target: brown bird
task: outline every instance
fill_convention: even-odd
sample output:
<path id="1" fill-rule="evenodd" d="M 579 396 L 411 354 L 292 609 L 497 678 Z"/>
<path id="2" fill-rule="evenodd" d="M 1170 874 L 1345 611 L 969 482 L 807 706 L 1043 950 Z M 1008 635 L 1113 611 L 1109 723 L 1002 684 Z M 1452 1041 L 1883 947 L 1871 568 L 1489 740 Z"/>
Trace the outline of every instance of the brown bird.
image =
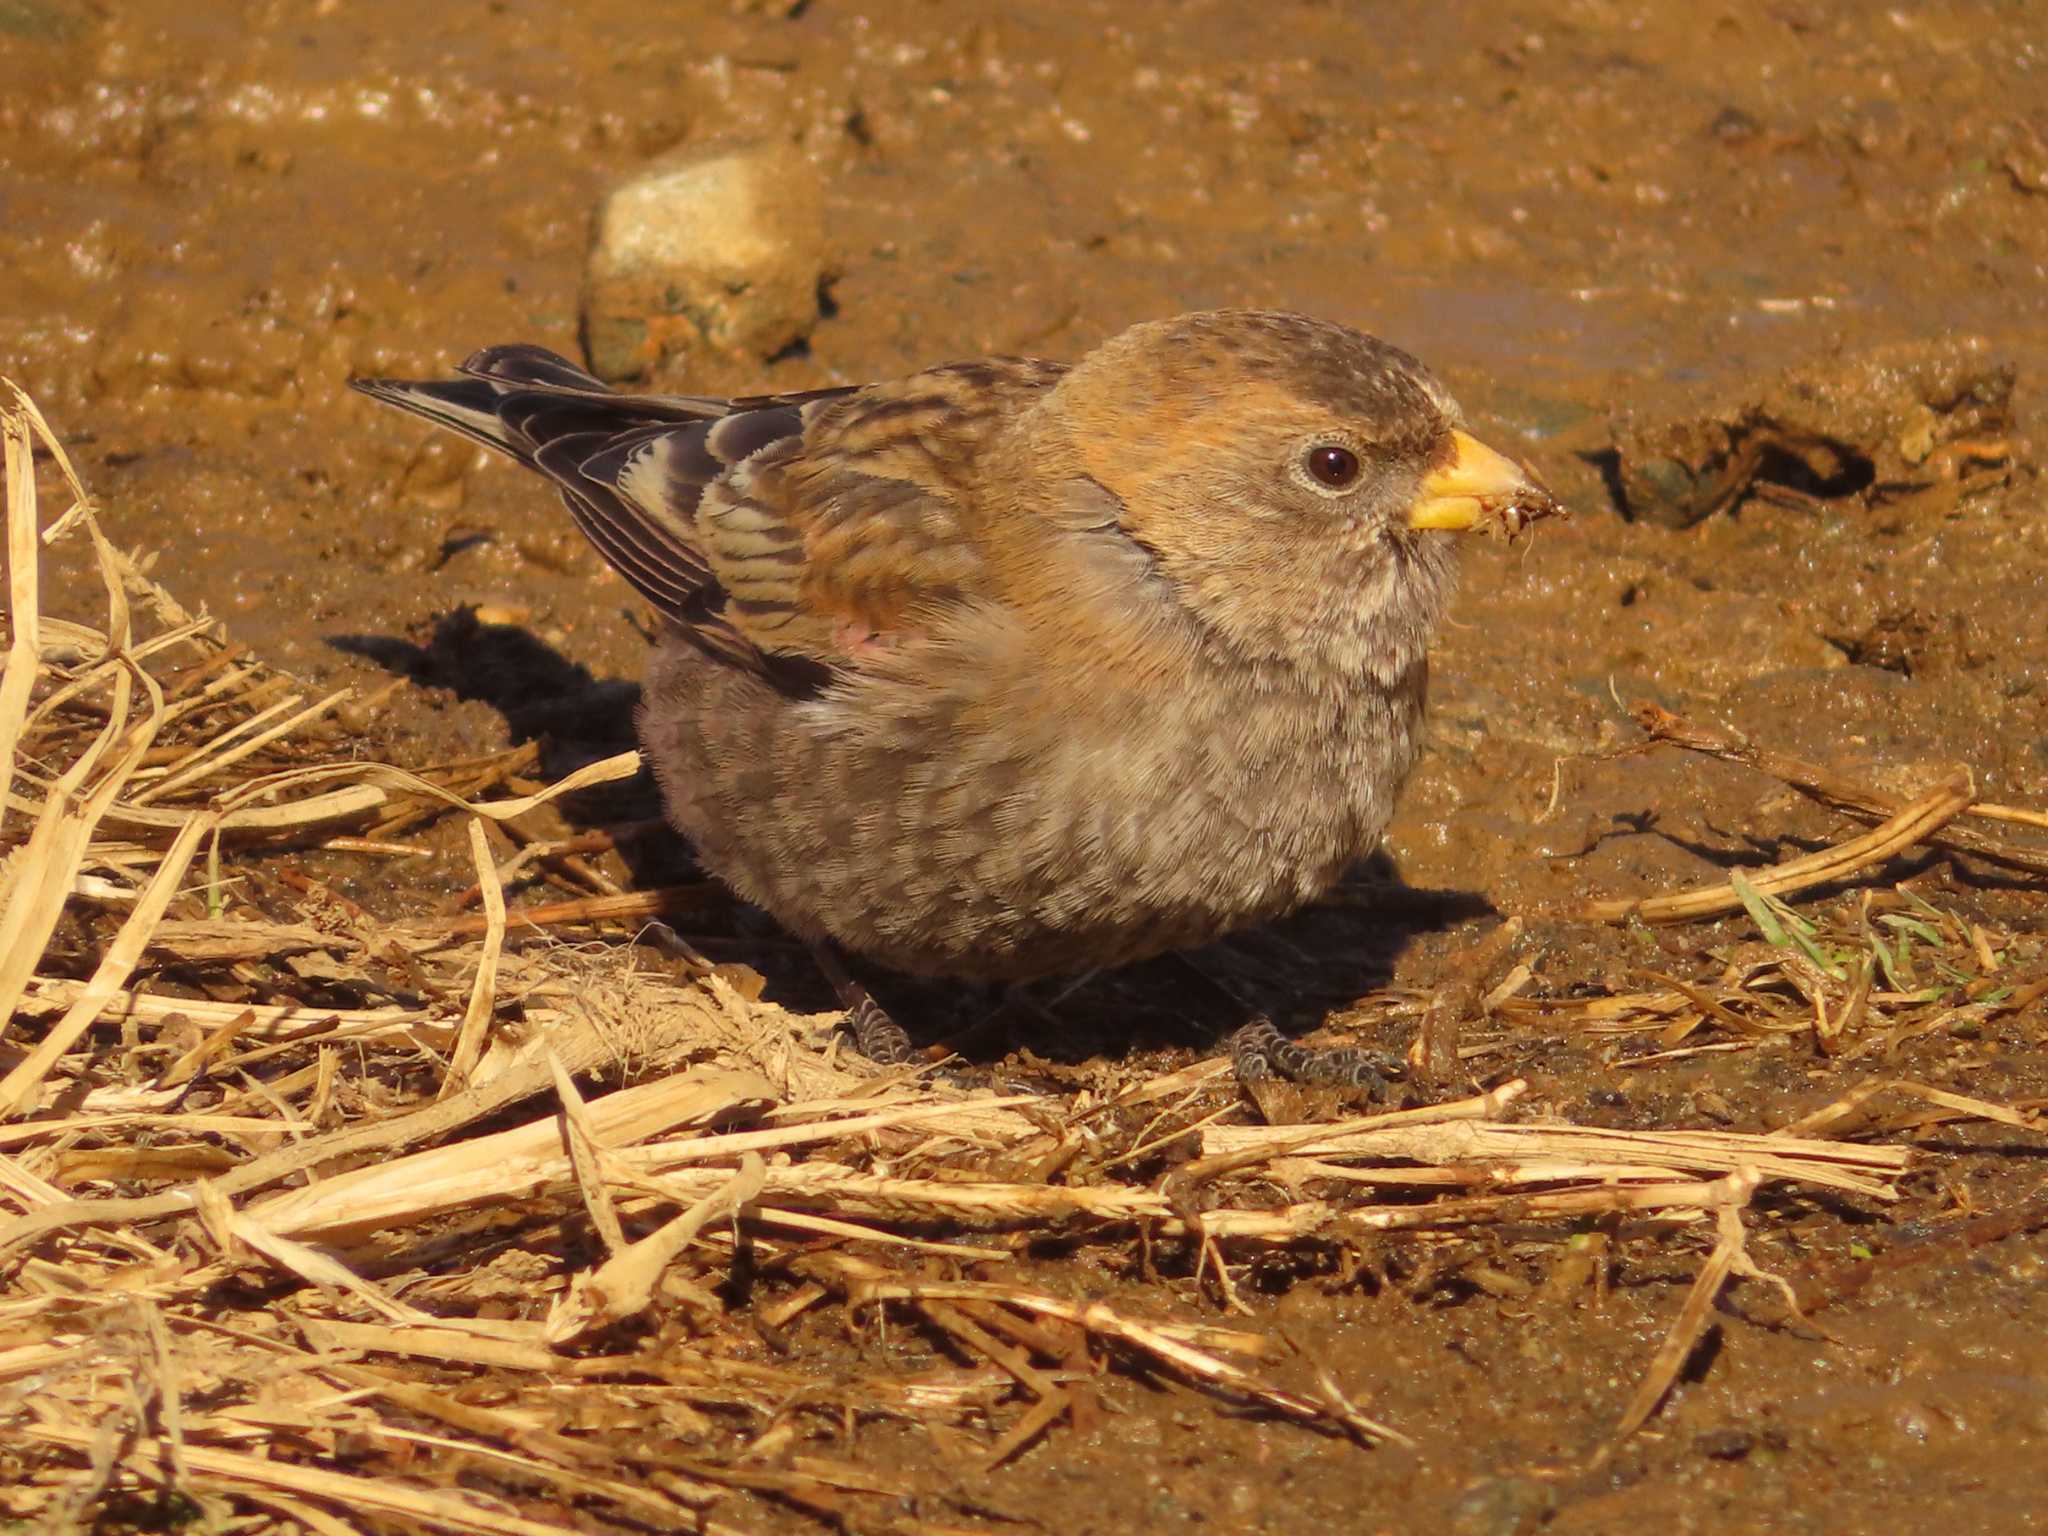
<path id="1" fill-rule="evenodd" d="M 555 482 L 578 526 L 663 618 L 637 725 L 671 819 L 713 872 L 796 934 L 915 974 L 1005 980 L 1089 971 L 1199 944 L 1310 903 L 1376 847 L 1419 748 L 1430 637 L 1452 589 L 1454 532 L 1520 524 L 1561 510 L 1521 469 L 1463 432 L 1459 406 L 1420 362 L 1376 337 L 1290 313 L 1227 309 L 1132 326 L 1072 366 L 1018 357 L 945 364 L 884 384 L 732 399 L 620 394 L 555 354 L 525 345 L 478 351 L 449 382 L 356 381 L 356 388 L 506 453 Z M 908 1041 L 826 955 L 870 1055 L 902 1057 Z M 1277 1064 L 1314 1071 L 1298 1050 Z"/>

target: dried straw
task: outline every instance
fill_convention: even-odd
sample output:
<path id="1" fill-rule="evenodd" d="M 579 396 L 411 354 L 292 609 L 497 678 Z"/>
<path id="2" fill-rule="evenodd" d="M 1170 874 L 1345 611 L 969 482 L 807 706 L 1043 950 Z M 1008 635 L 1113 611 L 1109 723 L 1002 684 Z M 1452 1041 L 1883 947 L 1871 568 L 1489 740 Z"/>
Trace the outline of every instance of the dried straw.
<path id="1" fill-rule="evenodd" d="M 483 829 L 638 768 L 626 753 L 531 794 L 489 798 L 524 756 L 422 770 L 333 759 L 320 730 L 344 693 L 318 698 L 234 648 L 114 547 L 48 424 L 16 390 L 4 429 L 10 638 L 0 698 L 0 1426 L 32 1475 L 0 1495 L 0 1515 L 43 1525 L 82 1517 L 116 1489 L 166 1489 L 215 1509 L 338 1534 L 369 1520 L 453 1531 L 551 1532 L 578 1510 L 658 1528 L 729 1531 L 725 1513 L 765 1499 L 841 1525 L 869 1520 L 904 1482 L 806 1448 L 861 1413 L 979 1436 L 982 1466 L 1060 1452 L 1062 1425 L 1088 1422 L 1113 1368 L 1159 1373 L 1232 1404 L 1367 1446 L 1406 1438 L 1264 1333 L 1226 1327 L 1136 1278 L 1175 1264 L 1240 1309 L 1234 1274 L 1279 1248 L 1312 1262 L 1514 1222 L 1570 1233 L 1627 1214 L 1674 1232 L 1712 1223 L 1720 1235 L 1670 1337 L 1619 1420 L 1624 1433 L 1648 1419 L 1722 1284 L 1751 1272 L 1740 1239 L 1751 1192 L 1773 1184 L 1884 1207 L 1912 1159 L 1903 1145 L 1840 1140 L 1850 1124 L 1872 1131 L 1868 1098 L 1769 1135 L 1560 1125 L 1527 1113 L 1520 1081 L 1428 1108 L 1304 1126 L 1258 1125 L 1215 1061 L 1099 1096 L 979 1093 L 850 1061 L 825 1019 L 764 1004 L 751 972 L 699 965 L 680 978 L 557 941 L 569 925 L 622 937 L 647 916 L 724 900 L 711 886 L 631 894 L 586 862 L 573 900 L 519 904 L 511 883 L 535 866 L 603 851 L 599 840 L 534 838 L 502 860 Z M 1943 1018 L 2032 1003 L 2007 938 L 1898 900 L 1799 927 L 1771 894 L 1793 881 L 1764 874 L 1718 903 L 1777 929 L 1718 980 L 1663 977 L 1603 998 L 1531 996 L 1531 970 L 1451 1004 L 1521 1028 L 1725 1032 L 1745 1042 L 1814 1036 L 1832 1062 Z M 289 862 L 296 847 L 417 852 L 394 833 L 464 816 L 478 913 L 363 913 Z M 1114 1299 L 1083 1304 L 1016 1280 L 1011 1255 L 1050 1235 L 1123 1264 L 1134 1280 Z M 61 536 L 89 540 L 107 601 L 97 627 L 42 612 L 38 553 Z M 1795 878 L 1840 879 L 1946 827 L 1968 794 L 1947 789 Z M 943 1342 L 962 1364 L 937 1373 L 846 1365 L 837 1330 L 909 1326 Z M 2035 1133 L 2039 1113 L 1894 1081 L 1913 1109 L 1900 1131 L 1965 1116 Z M 1934 950 L 2000 985 L 1909 1001 L 1915 958 Z M 44 528 L 33 460 L 41 448 L 71 503 Z M 1439 1057 L 1462 1056 L 1446 1018 Z"/>

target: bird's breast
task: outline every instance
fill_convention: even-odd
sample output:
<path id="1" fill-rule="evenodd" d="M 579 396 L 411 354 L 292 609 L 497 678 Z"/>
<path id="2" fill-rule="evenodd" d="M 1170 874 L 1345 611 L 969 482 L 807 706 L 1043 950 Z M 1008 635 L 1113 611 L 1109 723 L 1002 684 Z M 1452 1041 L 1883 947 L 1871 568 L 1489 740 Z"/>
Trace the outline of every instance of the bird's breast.
<path id="1" fill-rule="evenodd" d="M 684 648 L 667 650 L 651 681 L 642 726 L 674 819 L 717 872 L 792 928 L 914 972 L 1011 978 L 1085 970 L 1202 942 L 1310 902 L 1377 843 L 1414 754 L 1421 684 L 1336 686 L 1187 655 L 1058 661 L 1008 640 L 982 646 L 955 636 L 927 657 L 909 653 L 809 701 L 779 697 Z"/>

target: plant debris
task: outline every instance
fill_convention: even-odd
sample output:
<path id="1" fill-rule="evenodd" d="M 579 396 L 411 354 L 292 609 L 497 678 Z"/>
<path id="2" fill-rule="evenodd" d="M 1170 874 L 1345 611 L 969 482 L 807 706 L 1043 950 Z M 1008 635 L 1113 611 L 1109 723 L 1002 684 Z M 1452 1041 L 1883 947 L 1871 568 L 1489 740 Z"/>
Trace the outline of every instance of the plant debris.
<path id="1" fill-rule="evenodd" d="M 609 891 L 568 865 L 599 845 L 526 836 L 508 857 L 490 834 L 555 798 L 638 770 L 630 753 L 526 791 L 527 754 L 411 771 L 352 758 L 339 693 L 316 699 L 228 642 L 105 538 L 86 492 L 36 408 L 16 392 L 5 413 L 11 645 L 0 693 L 0 1020 L 0 1416 L 19 1474 L 0 1494 L 0 1515 L 58 1529 L 124 1489 L 328 1533 L 376 1526 L 517 1533 L 593 1528 L 734 1531 L 733 1512 L 763 1499 L 835 1524 L 910 1531 L 888 1471 L 826 1452 L 865 1419 L 972 1437 L 980 1466 L 997 1467 L 1099 1417 L 1107 1372 L 1132 1370 L 1362 1448 L 1410 1439 L 1277 1336 L 1247 1324 L 1241 1277 L 1275 1253 L 1339 1267 L 1371 1243 L 1454 1243 L 1488 1227 L 1545 1223 L 1560 1238 L 1626 1219 L 1642 1239 L 1704 1248 L 1707 1257 L 1668 1337 L 1613 1420 L 1616 1440 L 1652 1418 L 1727 1282 L 1766 1276 L 1745 1246 L 1768 1189 L 1813 1191 L 1882 1211 L 1919 1159 L 1898 1137 L 1964 1118 L 2040 1133 L 2041 1111 L 1891 1079 L 1772 1133 L 1573 1125 L 1532 1113 L 1522 1078 L 1441 1103 L 1302 1125 L 1260 1124 L 1218 1061 L 1056 1093 L 982 1091 L 849 1058 L 829 1017 L 769 1005 L 744 966 L 644 969 L 627 945 L 591 941 L 716 893 Z M 1880 831 L 1796 865 L 1734 878 L 1708 904 L 1645 900 L 1600 915 L 1627 921 L 1739 912 L 1755 933 L 1719 950 L 1714 973 L 1571 997 L 1525 996 L 1526 967 L 1471 1004 L 1510 1029 L 1653 1035 L 1659 1053 L 1800 1038 L 1833 1063 L 2034 1004 L 2048 990 L 2039 955 L 1904 888 L 1863 887 L 1804 914 L 1784 900 L 1816 881 L 1845 882 L 1987 810 L 1958 782 L 1906 805 L 1862 797 Z M 456 910 L 380 922 L 305 872 L 312 850 L 386 858 L 441 818 L 462 818 L 475 882 Z M 38 556 L 60 538 L 89 543 L 107 596 L 99 627 L 41 614 Z M 947 1364 L 913 1366 L 838 1346 L 910 1327 L 943 1349 Z M 1096 1300 L 1059 1270 L 1081 1255 L 1153 1286 Z M 518 905 L 507 886 L 544 866 L 582 894 Z M 40 450 L 72 499 L 45 528 L 33 461 Z M 1853 1279 L 1776 1280 L 1789 1313 Z"/>

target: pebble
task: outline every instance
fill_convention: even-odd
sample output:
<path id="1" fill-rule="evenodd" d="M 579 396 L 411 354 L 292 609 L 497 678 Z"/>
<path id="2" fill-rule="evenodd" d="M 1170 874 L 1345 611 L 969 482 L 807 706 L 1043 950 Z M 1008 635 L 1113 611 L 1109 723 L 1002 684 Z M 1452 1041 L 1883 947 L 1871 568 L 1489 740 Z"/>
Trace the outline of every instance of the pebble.
<path id="1" fill-rule="evenodd" d="M 1556 1510 L 1556 1493 L 1552 1487 L 1527 1476 L 1507 1475 L 1488 1478 L 1465 1489 L 1448 1509 L 1445 1528 L 1456 1536 L 1531 1536 Z"/>
<path id="2" fill-rule="evenodd" d="M 759 144 L 695 146 L 657 158 L 611 188 L 598 207 L 583 289 L 581 334 L 593 372 L 610 382 L 641 382 L 682 370 L 691 357 L 756 360 L 770 358 L 805 338 L 816 321 L 825 263 L 821 181 L 808 160 L 793 145 Z"/>

